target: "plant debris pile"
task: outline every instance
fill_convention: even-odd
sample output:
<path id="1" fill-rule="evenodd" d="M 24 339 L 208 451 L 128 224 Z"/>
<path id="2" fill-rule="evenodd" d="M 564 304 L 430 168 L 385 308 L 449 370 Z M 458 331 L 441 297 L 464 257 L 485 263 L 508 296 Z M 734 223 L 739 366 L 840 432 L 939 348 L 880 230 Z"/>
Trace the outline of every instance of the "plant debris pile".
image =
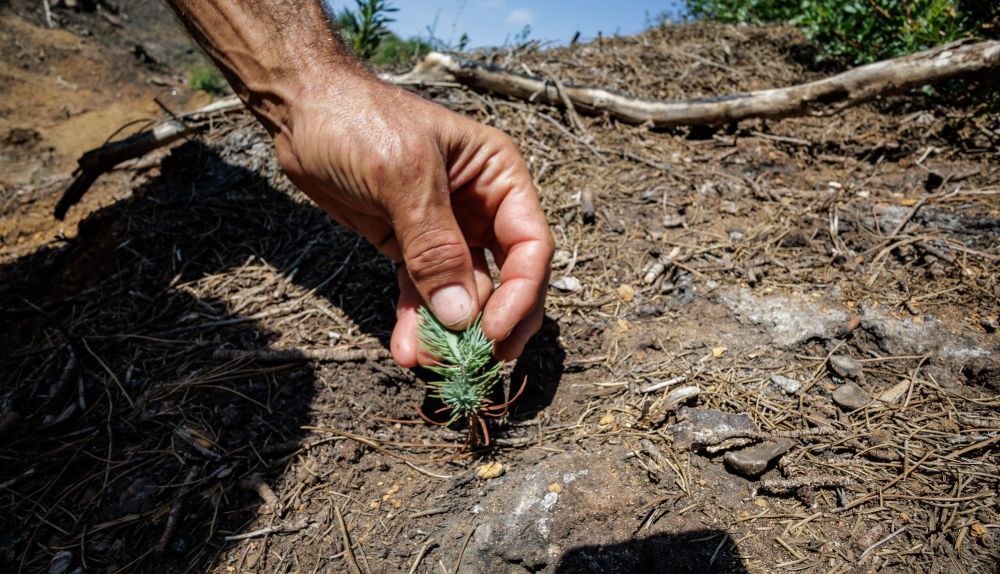
<path id="1" fill-rule="evenodd" d="M 1000 472 L 1000 282 L 1000 119 L 974 100 L 946 102 L 910 95 L 852 109 L 840 116 L 662 132 L 441 86 L 421 88 L 423 95 L 513 135 L 530 164 L 559 247 L 542 330 L 502 380 L 507 389 L 528 382 L 507 417 L 490 421 L 491 448 L 462 453 L 467 428 L 427 426 L 415 413 L 439 409 L 427 372 L 401 370 L 386 357 L 396 295 L 394 265 L 324 215 L 278 173 L 268 140 L 250 117 L 219 121 L 210 132 L 109 177 L 81 207 L 79 232 L 0 251 L 0 315 L 3 319 L 0 401 L 0 562 L 4 571 L 275 572 L 438 572 L 724 571 L 733 572 L 995 572 Z M 819 78 L 802 37 L 789 29 L 684 25 L 548 51 L 495 51 L 477 56 L 565 82 L 594 84 L 649 98 L 708 97 Z M 3 192 L 3 221 L 51 209 L 61 190 L 56 179 Z"/>

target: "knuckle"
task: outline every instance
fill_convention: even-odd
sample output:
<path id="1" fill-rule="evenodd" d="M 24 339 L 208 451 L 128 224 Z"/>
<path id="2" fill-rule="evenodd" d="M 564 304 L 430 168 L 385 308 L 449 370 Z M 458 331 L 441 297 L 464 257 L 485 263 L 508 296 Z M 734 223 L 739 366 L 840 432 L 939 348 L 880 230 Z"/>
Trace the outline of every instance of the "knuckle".
<path id="1" fill-rule="evenodd" d="M 429 278 L 463 271 L 467 265 L 467 252 L 462 242 L 439 230 L 425 232 L 409 243 L 407 250 L 406 264 L 410 274 L 415 282 L 420 282 Z"/>

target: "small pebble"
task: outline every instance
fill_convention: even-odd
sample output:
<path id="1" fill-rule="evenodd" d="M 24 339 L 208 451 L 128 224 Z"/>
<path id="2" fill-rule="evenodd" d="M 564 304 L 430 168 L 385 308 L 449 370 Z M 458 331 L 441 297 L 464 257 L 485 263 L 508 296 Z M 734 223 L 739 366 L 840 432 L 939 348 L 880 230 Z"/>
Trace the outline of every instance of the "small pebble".
<path id="1" fill-rule="evenodd" d="M 772 374 L 770 380 L 787 394 L 792 395 L 796 393 L 801 388 L 802 384 L 800 381 L 777 374 Z"/>
<path id="2" fill-rule="evenodd" d="M 853 382 L 847 382 L 833 392 L 832 397 L 835 403 L 839 406 L 847 410 L 854 410 L 859 409 L 867 405 L 870 400 L 869 394 Z"/>
<path id="3" fill-rule="evenodd" d="M 668 393 L 665 399 L 665 403 L 668 405 L 672 405 L 689 400 L 690 399 L 697 396 L 701 392 L 698 386 L 685 386 L 684 387 L 680 387 L 673 390 Z"/>
<path id="4" fill-rule="evenodd" d="M 685 222 L 684 217 L 678 214 L 669 214 L 664 217 L 663 222 L 664 227 L 669 228 L 675 228 L 683 226 Z"/>
<path id="5" fill-rule="evenodd" d="M 505 469 L 502 463 L 495 461 L 484 464 L 477 468 L 476 473 L 479 478 L 486 479 L 490 479 L 498 477 L 504 473 Z"/>
<path id="6" fill-rule="evenodd" d="M 862 364 L 857 360 L 847 355 L 832 355 L 829 360 L 830 367 L 834 372 L 842 377 L 856 379 L 862 374 Z"/>
<path id="7" fill-rule="evenodd" d="M 551 510 L 555 505 L 559 498 L 559 494 L 554 492 L 547 492 L 542 499 L 541 506 L 547 511 Z"/>
<path id="8" fill-rule="evenodd" d="M 779 457 L 789 450 L 793 444 L 792 440 L 784 439 L 779 439 L 774 441 L 766 441 L 751 447 L 736 451 L 730 451 L 725 454 L 724 461 L 731 470 L 745 476 L 756 476 L 762 474 L 771 462 Z"/>
<path id="9" fill-rule="evenodd" d="M 583 286 L 580 280 L 571 276 L 565 276 L 551 283 L 551 287 L 560 291 L 567 292 L 574 292 L 580 290 Z"/>
<path id="10" fill-rule="evenodd" d="M 981 319 L 980 324 L 988 333 L 993 333 L 1000 329 L 1000 322 L 995 318 L 985 318 Z"/>

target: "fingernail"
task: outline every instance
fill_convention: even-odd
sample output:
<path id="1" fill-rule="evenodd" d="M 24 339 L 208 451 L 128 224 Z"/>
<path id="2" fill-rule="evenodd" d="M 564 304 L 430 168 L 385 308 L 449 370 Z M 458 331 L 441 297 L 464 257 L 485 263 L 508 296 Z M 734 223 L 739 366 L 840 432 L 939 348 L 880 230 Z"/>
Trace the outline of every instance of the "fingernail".
<path id="1" fill-rule="evenodd" d="M 471 297 L 465 288 L 459 285 L 451 285 L 439 289 L 431 295 L 431 308 L 438 320 L 448 326 L 454 326 L 466 323 L 471 316 L 472 302 Z"/>

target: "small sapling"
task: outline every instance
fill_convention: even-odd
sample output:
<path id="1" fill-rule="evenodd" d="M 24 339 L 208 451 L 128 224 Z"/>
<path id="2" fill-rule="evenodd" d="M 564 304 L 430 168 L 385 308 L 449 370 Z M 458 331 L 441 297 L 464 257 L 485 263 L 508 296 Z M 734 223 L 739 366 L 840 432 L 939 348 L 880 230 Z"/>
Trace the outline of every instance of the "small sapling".
<path id="1" fill-rule="evenodd" d="M 430 396 L 441 400 L 445 405 L 434 414 L 447 413 L 448 419 L 442 422 L 432 420 L 420 410 L 421 417 L 431 423 L 446 426 L 462 419 L 467 421 L 470 431 L 467 446 L 489 445 L 489 436 L 484 417 L 502 417 L 524 389 L 524 381 L 515 397 L 501 404 L 492 404 L 490 397 L 499 381 L 504 362 L 492 358 L 493 341 L 487 338 L 482 330 L 479 318 L 463 332 L 452 331 L 443 326 L 426 307 L 421 307 L 418 334 L 420 343 L 423 349 L 436 357 L 437 363 L 427 368 L 443 378 L 429 383 L 433 390 Z"/>

